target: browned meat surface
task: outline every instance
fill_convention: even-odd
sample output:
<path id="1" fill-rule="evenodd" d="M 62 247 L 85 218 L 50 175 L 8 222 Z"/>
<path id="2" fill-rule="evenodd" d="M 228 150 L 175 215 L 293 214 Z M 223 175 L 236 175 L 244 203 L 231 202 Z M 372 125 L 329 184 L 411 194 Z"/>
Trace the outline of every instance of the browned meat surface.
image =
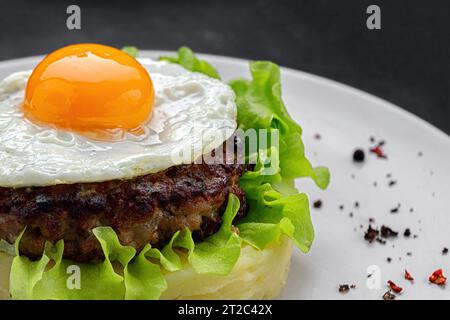
<path id="1" fill-rule="evenodd" d="M 21 253 L 35 259 L 41 255 L 46 241 L 54 243 L 63 238 L 65 242 L 64 257 L 78 261 L 97 261 L 103 258 L 100 246 L 91 230 L 98 226 L 111 226 L 116 232 L 122 244 L 132 246 L 139 250 L 147 243 L 159 247 L 167 243 L 175 232 L 186 227 L 193 231 L 195 239 L 200 240 L 217 231 L 221 223 L 221 216 L 225 208 L 229 193 L 233 193 L 240 198 L 241 207 L 236 220 L 245 215 L 246 205 L 244 193 L 239 186 L 239 179 L 244 171 L 244 165 L 232 164 L 209 165 L 203 164 L 191 164 L 172 167 L 162 172 L 147 175 L 129 180 L 119 180 L 96 183 L 89 183 L 13 189 L 9 188 L 0 188 L 0 238 L 12 243 L 26 226 L 28 226 L 20 244 Z"/>

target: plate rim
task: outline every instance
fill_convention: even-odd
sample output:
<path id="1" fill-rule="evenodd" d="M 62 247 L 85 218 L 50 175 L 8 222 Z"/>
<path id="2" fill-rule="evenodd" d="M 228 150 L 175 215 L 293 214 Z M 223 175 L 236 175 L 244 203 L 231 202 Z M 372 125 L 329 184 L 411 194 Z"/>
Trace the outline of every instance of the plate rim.
<path id="1" fill-rule="evenodd" d="M 450 146 L 450 135 L 432 124 L 409 111 L 404 109 L 397 105 L 382 98 L 362 90 L 332 79 L 314 74 L 308 72 L 287 67 L 280 65 L 282 74 L 312 82 L 320 86 L 331 87 L 350 95 L 354 95 L 377 105 L 377 107 L 389 112 L 393 112 L 397 115 L 405 118 L 417 126 L 419 126 L 424 130 L 437 137 Z M 206 60 L 216 61 L 227 64 L 231 63 L 239 67 L 248 67 L 248 63 L 252 61 L 243 58 L 196 52 L 196 55 Z M 11 59 L 0 61 L 0 68 L 9 65 L 21 64 L 42 59 L 46 55 L 37 55 Z M 143 49 L 139 51 L 143 57 L 151 57 L 176 54 L 176 51 L 170 50 L 147 50 Z"/>

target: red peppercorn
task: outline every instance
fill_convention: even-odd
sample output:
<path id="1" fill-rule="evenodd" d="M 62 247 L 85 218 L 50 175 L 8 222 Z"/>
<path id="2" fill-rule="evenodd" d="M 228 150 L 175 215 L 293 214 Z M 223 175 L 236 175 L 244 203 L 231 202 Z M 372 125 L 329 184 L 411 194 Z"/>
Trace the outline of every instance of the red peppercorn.
<path id="1" fill-rule="evenodd" d="M 404 289 L 398 286 L 393 282 L 390 280 L 389 279 L 388 284 L 393 291 L 397 293 L 403 292 L 401 291 Z"/>
<path id="2" fill-rule="evenodd" d="M 405 271 L 404 277 L 406 280 L 413 281 L 414 279 L 411 275 L 406 269 Z"/>
<path id="3" fill-rule="evenodd" d="M 430 282 L 441 286 L 445 285 L 446 281 L 447 278 L 443 275 L 443 271 L 442 269 L 438 269 L 431 274 L 433 275 L 430 275 L 429 280 Z"/>
<path id="4" fill-rule="evenodd" d="M 377 155 L 378 158 L 382 158 L 386 159 L 387 157 L 385 153 L 383 151 L 380 146 L 378 146 L 371 148 L 370 151 L 371 152 Z"/>

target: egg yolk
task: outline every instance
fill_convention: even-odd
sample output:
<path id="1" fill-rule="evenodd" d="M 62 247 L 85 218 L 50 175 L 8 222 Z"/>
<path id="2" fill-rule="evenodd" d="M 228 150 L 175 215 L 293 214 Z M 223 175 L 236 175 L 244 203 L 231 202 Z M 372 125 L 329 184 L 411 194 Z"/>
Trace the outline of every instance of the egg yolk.
<path id="1" fill-rule="evenodd" d="M 27 84 L 23 109 L 25 116 L 32 121 L 77 131 L 90 131 L 116 129 L 131 131 L 139 129 L 142 124 L 150 118 L 154 100 L 154 88 L 150 77 L 146 70 L 137 60 L 120 50 L 107 46 L 95 44 L 78 44 L 68 46 L 55 51 L 43 59 L 32 72 Z"/>

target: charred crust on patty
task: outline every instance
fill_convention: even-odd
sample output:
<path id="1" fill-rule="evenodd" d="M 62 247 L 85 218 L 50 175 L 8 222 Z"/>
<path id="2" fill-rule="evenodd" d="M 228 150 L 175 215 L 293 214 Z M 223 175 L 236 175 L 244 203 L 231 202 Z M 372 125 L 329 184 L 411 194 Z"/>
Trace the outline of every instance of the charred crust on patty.
<path id="1" fill-rule="evenodd" d="M 0 238 L 13 243 L 26 226 L 26 231 L 20 243 L 20 253 L 34 259 L 42 255 L 46 240 L 54 243 L 63 238 L 65 245 L 64 254 L 65 258 L 81 262 L 95 262 L 103 260 L 103 254 L 99 243 L 92 232 L 93 227 L 110 226 L 115 230 L 122 244 L 132 246 L 139 251 L 148 243 L 159 248 L 168 242 L 176 231 L 188 228 L 192 231 L 194 240 L 199 241 L 216 232 L 222 223 L 221 217 L 226 207 L 229 194 L 233 193 L 239 198 L 241 206 L 234 222 L 238 221 L 246 214 L 247 206 L 244 192 L 239 185 L 239 179 L 250 166 L 237 163 L 236 158 L 233 164 L 192 164 L 175 166 L 160 172 L 150 174 L 127 180 L 117 180 L 94 183 L 65 184 L 43 187 L 10 188 L 0 187 Z"/>

